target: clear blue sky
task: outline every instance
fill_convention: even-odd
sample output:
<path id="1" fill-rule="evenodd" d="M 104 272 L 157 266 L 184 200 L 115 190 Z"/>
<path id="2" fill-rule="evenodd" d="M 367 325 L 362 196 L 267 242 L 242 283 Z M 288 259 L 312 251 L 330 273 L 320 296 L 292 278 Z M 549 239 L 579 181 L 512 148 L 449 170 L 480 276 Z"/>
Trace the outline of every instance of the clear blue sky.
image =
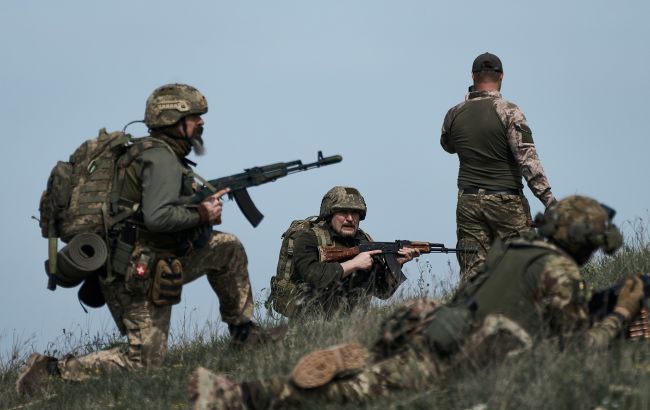
<path id="1" fill-rule="evenodd" d="M 226 204 L 221 229 L 238 235 L 248 250 L 253 287 L 258 295 L 275 271 L 281 234 L 292 220 L 317 213 L 321 197 L 332 185 L 354 185 L 364 193 L 370 209 L 362 226 L 378 240 L 411 239 L 454 244 L 457 160 L 439 147 L 439 131 L 446 109 L 462 100 L 470 80 L 470 65 L 475 56 L 488 50 L 500 56 L 506 69 L 502 94 L 524 109 L 555 194 L 560 197 L 576 193 L 591 195 L 617 209 L 619 222 L 648 218 L 647 159 L 650 146 L 646 122 L 650 90 L 649 3 L 645 1 L 447 2 L 406 0 L 250 1 L 46 1 L 4 0 L 0 17 L 0 115 L 3 124 L 2 199 L 2 288 L 0 324 L 0 351 L 9 345 L 13 337 L 34 342 L 39 349 L 62 334 L 62 329 L 114 330 L 106 308 L 83 313 L 72 290 L 47 291 L 43 264 L 47 247 L 30 215 L 37 215 L 38 200 L 52 166 L 100 128 L 119 129 L 129 121 L 143 118 L 145 99 L 154 88 L 165 83 L 184 82 L 197 86 L 208 98 L 210 110 L 205 117 L 208 154 L 199 160 L 198 172 L 207 177 L 224 176 L 254 165 L 298 159 L 314 161 L 317 150 L 344 155 L 343 164 L 292 176 L 250 191 L 266 218 L 256 230 L 250 227 L 233 202 Z M 174 324 L 187 315 L 200 322 L 208 318 L 218 321 L 217 300 L 204 279 L 184 288 L 183 303 L 174 308 Z M 421 258 L 431 263 L 433 274 L 443 277 L 457 264 L 454 257 L 435 255 Z M 541 210 L 539 202 L 526 190 L 534 212 Z M 407 269 L 413 285 L 418 270 L 412 265 Z M 145 128 L 136 126 L 129 130 L 143 136 Z"/>

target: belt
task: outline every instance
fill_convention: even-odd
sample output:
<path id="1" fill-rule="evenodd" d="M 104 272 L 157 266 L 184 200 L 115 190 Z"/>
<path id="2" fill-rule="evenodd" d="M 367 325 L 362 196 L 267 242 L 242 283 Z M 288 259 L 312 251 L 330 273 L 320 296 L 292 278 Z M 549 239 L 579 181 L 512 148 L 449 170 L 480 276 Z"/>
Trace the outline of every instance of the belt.
<path id="1" fill-rule="evenodd" d="M 483 194 L 492 195 L 504 194 L 507 195 L 520 195 L 520 190 L 516 189 L 497 189 L 499 190 L 484 189 L 476 187 L 471 187 L 462 189 L 462 194 L 465 195 L 475 194 L 479 194 L 479 191 L 483 191 Z"/>

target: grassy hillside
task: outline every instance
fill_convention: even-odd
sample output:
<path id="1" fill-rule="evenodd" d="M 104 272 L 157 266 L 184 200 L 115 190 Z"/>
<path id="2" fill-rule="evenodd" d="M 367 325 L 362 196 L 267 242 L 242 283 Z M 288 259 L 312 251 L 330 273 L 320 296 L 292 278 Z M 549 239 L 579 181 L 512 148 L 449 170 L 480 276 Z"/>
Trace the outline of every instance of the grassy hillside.
<path id="1" fill-rule="evenodd" d="M 0 359 L 0 408 L 97 409 L 101 408 L 188 409 L 185 387 L 188 374 L 199 365 L 227 374 L 235 380 L 259 378 L 288 373 L 300 356 L 314 349 L 349 340 L 357 340 L 369 346 L 382 319 L 394 309 L 394 303 L 329 322 L 307 321 L 292 324 L 285 341 L 279 346 L 268 346 L 255 350 L 233 350 L 227 340 L 212 330 L 178 336 L 171 348 L 164 368 L 106 375 L 85 383 L 51 382 L 46 398 L 27 400 L 15 396 L 14 385 L 19 364 L 30 352 L 17 350 Z M 577 352 L 571 353 L 561 352 L 554 346 L 545 344 L 515 361 L 480 371 L 463 371 L 450 375 L 445 383 L 418 394 L 399 394 L 386 401 L 378 401 L 363 408 L 438 409 L 607 409 L 650 408 L 650 343 L 635 343 L 622 341 L 609 351 L 596 353 Z M 638 236 L 628 241 L 628 245 L 614 257 L 599 256 L 586 269 L 587 280 L 598 288 L 610 283 L 621 275 L 634 272 L 650 272 L 650 252 L 647 241 Z M 431 284 L 431 269 L 421 265 L 419 269 L 421 278 L 413 293 L 446 293 L 451 290 L 448 282 Z M 104 340 L 78 340 L 77 350 L 81 352 L 118 344 L 123 340 L 108 335 Z M 307 408 L 342 408 L 313 402 Z M 59 351 L 68 350 L 75 340 L 67 340 L 64 346 L 56 346 Z M 343 408 L 359 408 L 351 405 Z"/>

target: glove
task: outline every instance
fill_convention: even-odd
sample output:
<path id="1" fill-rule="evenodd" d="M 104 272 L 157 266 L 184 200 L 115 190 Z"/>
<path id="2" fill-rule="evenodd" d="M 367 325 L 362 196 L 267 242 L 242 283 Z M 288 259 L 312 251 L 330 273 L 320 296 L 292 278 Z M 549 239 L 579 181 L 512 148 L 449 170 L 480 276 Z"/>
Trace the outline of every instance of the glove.
<path id="1" fill-rule="evenodd" d="M 638 276 L 630 276 L 625 279 L 622 287 L 621 287 L 616 306 L 614 310 L 624 316 L 628 320 L 638 314 L 641 307 L 641 300 L 644 295 L 643 283 Z"/>

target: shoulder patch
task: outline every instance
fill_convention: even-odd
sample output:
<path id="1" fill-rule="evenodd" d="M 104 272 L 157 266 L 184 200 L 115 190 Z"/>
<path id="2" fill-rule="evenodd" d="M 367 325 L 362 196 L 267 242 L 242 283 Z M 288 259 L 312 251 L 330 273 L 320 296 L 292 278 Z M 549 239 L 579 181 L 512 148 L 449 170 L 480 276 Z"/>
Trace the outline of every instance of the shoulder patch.
<path id="1" fill-rule="evenodd" d="M 514 125 L 516 130 L 522 135 L 522 142 L 526 144 L 532 144 L 534 143 L 531 129 L 524 123 L 517 123 Z"/>

